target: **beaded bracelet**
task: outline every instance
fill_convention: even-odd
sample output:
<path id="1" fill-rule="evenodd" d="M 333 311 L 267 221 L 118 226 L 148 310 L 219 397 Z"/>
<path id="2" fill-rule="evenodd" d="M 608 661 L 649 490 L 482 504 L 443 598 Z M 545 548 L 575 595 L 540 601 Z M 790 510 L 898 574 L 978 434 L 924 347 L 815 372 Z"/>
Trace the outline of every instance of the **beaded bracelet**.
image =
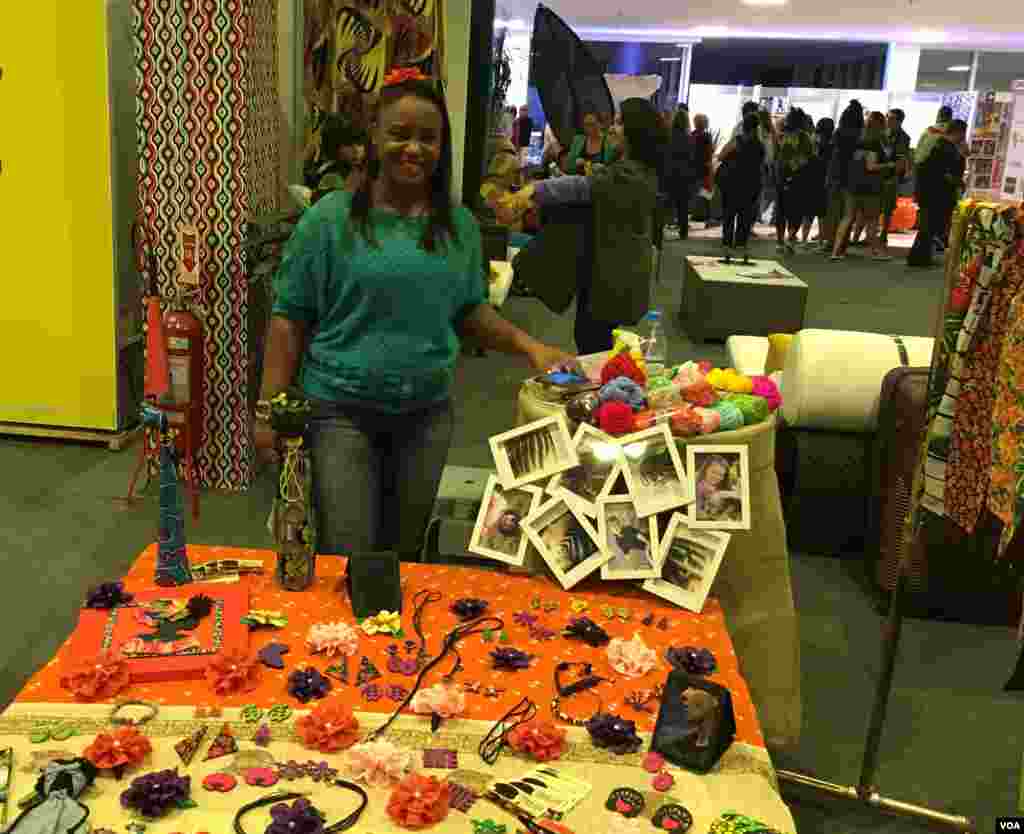
<path id="1" fill-rule="evenodd" d="M 155 705 L 151 703 L 139 700 L 128 700 L 117 704 L 111 712 L 110 717 L 110 723 L 117 726 L 140 726 L 152 720 L 158 714 L 159 708 Z M 122 709 L 131 706 L 136 706 L 143 707 L 149 710 L 148 714 L 140 718 L 121 717 L 118 714 Z"/>

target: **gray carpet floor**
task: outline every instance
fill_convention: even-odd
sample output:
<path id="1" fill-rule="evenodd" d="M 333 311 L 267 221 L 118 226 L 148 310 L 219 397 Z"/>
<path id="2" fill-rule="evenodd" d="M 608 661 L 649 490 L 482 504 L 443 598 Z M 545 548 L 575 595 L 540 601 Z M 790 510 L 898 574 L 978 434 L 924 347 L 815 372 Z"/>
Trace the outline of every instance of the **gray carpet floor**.
<path id="1" fill-rule="evenodd" d="M 120 503 L 136 460 L 137 448 L 120 453 L 60 442 L 0 438 L 0 553 L 5 573 L 0 589 L 0 703 L 6 703 L 73 629 L 83 589 L 91 583 L 117 577 L 155 536 L 156 488 L 129 508 Z M 1022 746 L 1021 698 L 1001 692 L 1018 651 L 1011 629 L 911 620 L 905 626 L 877 780 L 882 795 L 974 817 L 981 832 L 994 831 L 994 817 L 1016 813 Z M 803 739 L 797 750 L 774 754 L 777 766 L 807 772 L 845 785 L 855 783 L 880 661 L 880 617 L 864 587 L 862 566 L 856 554 L 839 559 L 812 553 L 792 553 L 793 582 L 801 623 L 805 719 Z M 804 326 L 930 336 L 941 284 L 941 271 L 909 271 L 900 260 L 881 265 L 853 257 L 839 265 L 813 254 L 799 254 L 786 263 L 811 286 Z M 456 386 L 458 426 L 448 463 L 452 467 L 489 468 L 488 436 L 511 426 L 515 392 L 528 370 L 516 360 L 494 355 L 463 360 Z M 194 543 L 271 547 L 264 523 L 273 491 L 272 473 L 263 472 L 246 494 L 204 494 L 200 521 L 188 524 L 188 539 Z M 667 243 L 655 301 L 665 312 L 672 359 L 724 360 L 724 345 L 691 345 L 677 320 L 685 254 L 713 252 L 712 241 Z M 875 816 L 845 804 L 822 804 L 811 797 L 787 794 L 801 834 L 836 833 L 910 834 L 928 829 L 912 821 Z M 505 315 L 541 338 L 571 349 L 572 318 L 553 316 L 535 300 L 512 298 Z M 773 245 L 765 241 L 755 244 L 755 257 L 775 257 Z"/>

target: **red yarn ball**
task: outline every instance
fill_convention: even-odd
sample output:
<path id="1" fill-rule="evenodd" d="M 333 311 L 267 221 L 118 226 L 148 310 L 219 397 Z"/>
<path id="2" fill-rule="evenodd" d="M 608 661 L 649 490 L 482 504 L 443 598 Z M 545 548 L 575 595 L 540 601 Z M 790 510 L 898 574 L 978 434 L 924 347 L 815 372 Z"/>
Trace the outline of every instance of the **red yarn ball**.
<path id="1" fill-rule="evenodd" d="M 627 377 L 641 386 L 646 386 L 646 374 L 636 363 L 628 353 L 623 352 L 615 356 L 604 365 L 601 371 L 601 384 L 604 385 L 617 377 Z"/>
<path id="2" fill-rule="evenodd" d="M 595 412 L 595 416 L 601 429 L 611 435 L 621 435 L 630 433 L 633 429 L 634 413 L 631 407 L 625 403 L 618 401 L 606 401 Z"/>

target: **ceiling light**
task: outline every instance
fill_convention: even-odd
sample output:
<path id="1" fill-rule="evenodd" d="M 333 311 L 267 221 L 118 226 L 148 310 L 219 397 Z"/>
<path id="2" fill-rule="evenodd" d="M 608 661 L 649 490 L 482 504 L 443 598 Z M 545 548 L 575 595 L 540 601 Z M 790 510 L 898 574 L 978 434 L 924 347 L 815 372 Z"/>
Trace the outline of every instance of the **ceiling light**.
<path id="1" fill-rule="evenodd" d="M 952 72 L 969 72 L 972 68 L 968 65 L 955 65 L 947 68 L 947 71 Z"/>
<path id="2" fill-rule="evenodd" d="M 788 0 L 741 0 L 743 5 L 753 7 L 780 7 L 788 4 Z"/>
<path id="3" fill-rule="evenodd" d="M 710 25 L 708 26 L 698 26 L 693 29 L 693 34 L 702 37 L 722 37 L 728 34 L 729 30 L 727 26 Z"/>
<path id="4" fill-rule="evenodd" d="M 664 62 L 678 62 L 682 60 L 681 57 L 663 57 L 658 60 Z"/>
<path id="5" fill-rule="evenodd" d="M 945 41 L 947 38 L 946 32 L 935 30 L 920 30 L 915 32 L 911 36 L 912 40 L 919 42 L 938 43 Z"/>

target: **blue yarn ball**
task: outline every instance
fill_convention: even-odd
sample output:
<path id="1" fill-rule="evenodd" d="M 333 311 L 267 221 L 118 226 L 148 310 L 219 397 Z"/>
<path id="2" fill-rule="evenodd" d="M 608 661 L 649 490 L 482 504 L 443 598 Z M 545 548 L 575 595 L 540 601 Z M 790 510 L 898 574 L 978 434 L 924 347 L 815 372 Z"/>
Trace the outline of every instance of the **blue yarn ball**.
<path id="1" fill-rule="evenodd" d="M 609 401 L 618 401 L 626 403 L 635 411 L 643 410 L 645 403 L 645 392 L 637 383 L 626 377 L 617 377 L 606 384 L 599 390 L 599 399 L 601 403 Z"/>
<path id="2" fill-rule="evenodd" d="M 735 430 L 743 427 L 744 423 L 743 415 L 740 409 L 733 403 L 728 400 L 722 400 L 709 408 L 719 413 L 721 420 L 719 431 L 726 431 Z"/>

